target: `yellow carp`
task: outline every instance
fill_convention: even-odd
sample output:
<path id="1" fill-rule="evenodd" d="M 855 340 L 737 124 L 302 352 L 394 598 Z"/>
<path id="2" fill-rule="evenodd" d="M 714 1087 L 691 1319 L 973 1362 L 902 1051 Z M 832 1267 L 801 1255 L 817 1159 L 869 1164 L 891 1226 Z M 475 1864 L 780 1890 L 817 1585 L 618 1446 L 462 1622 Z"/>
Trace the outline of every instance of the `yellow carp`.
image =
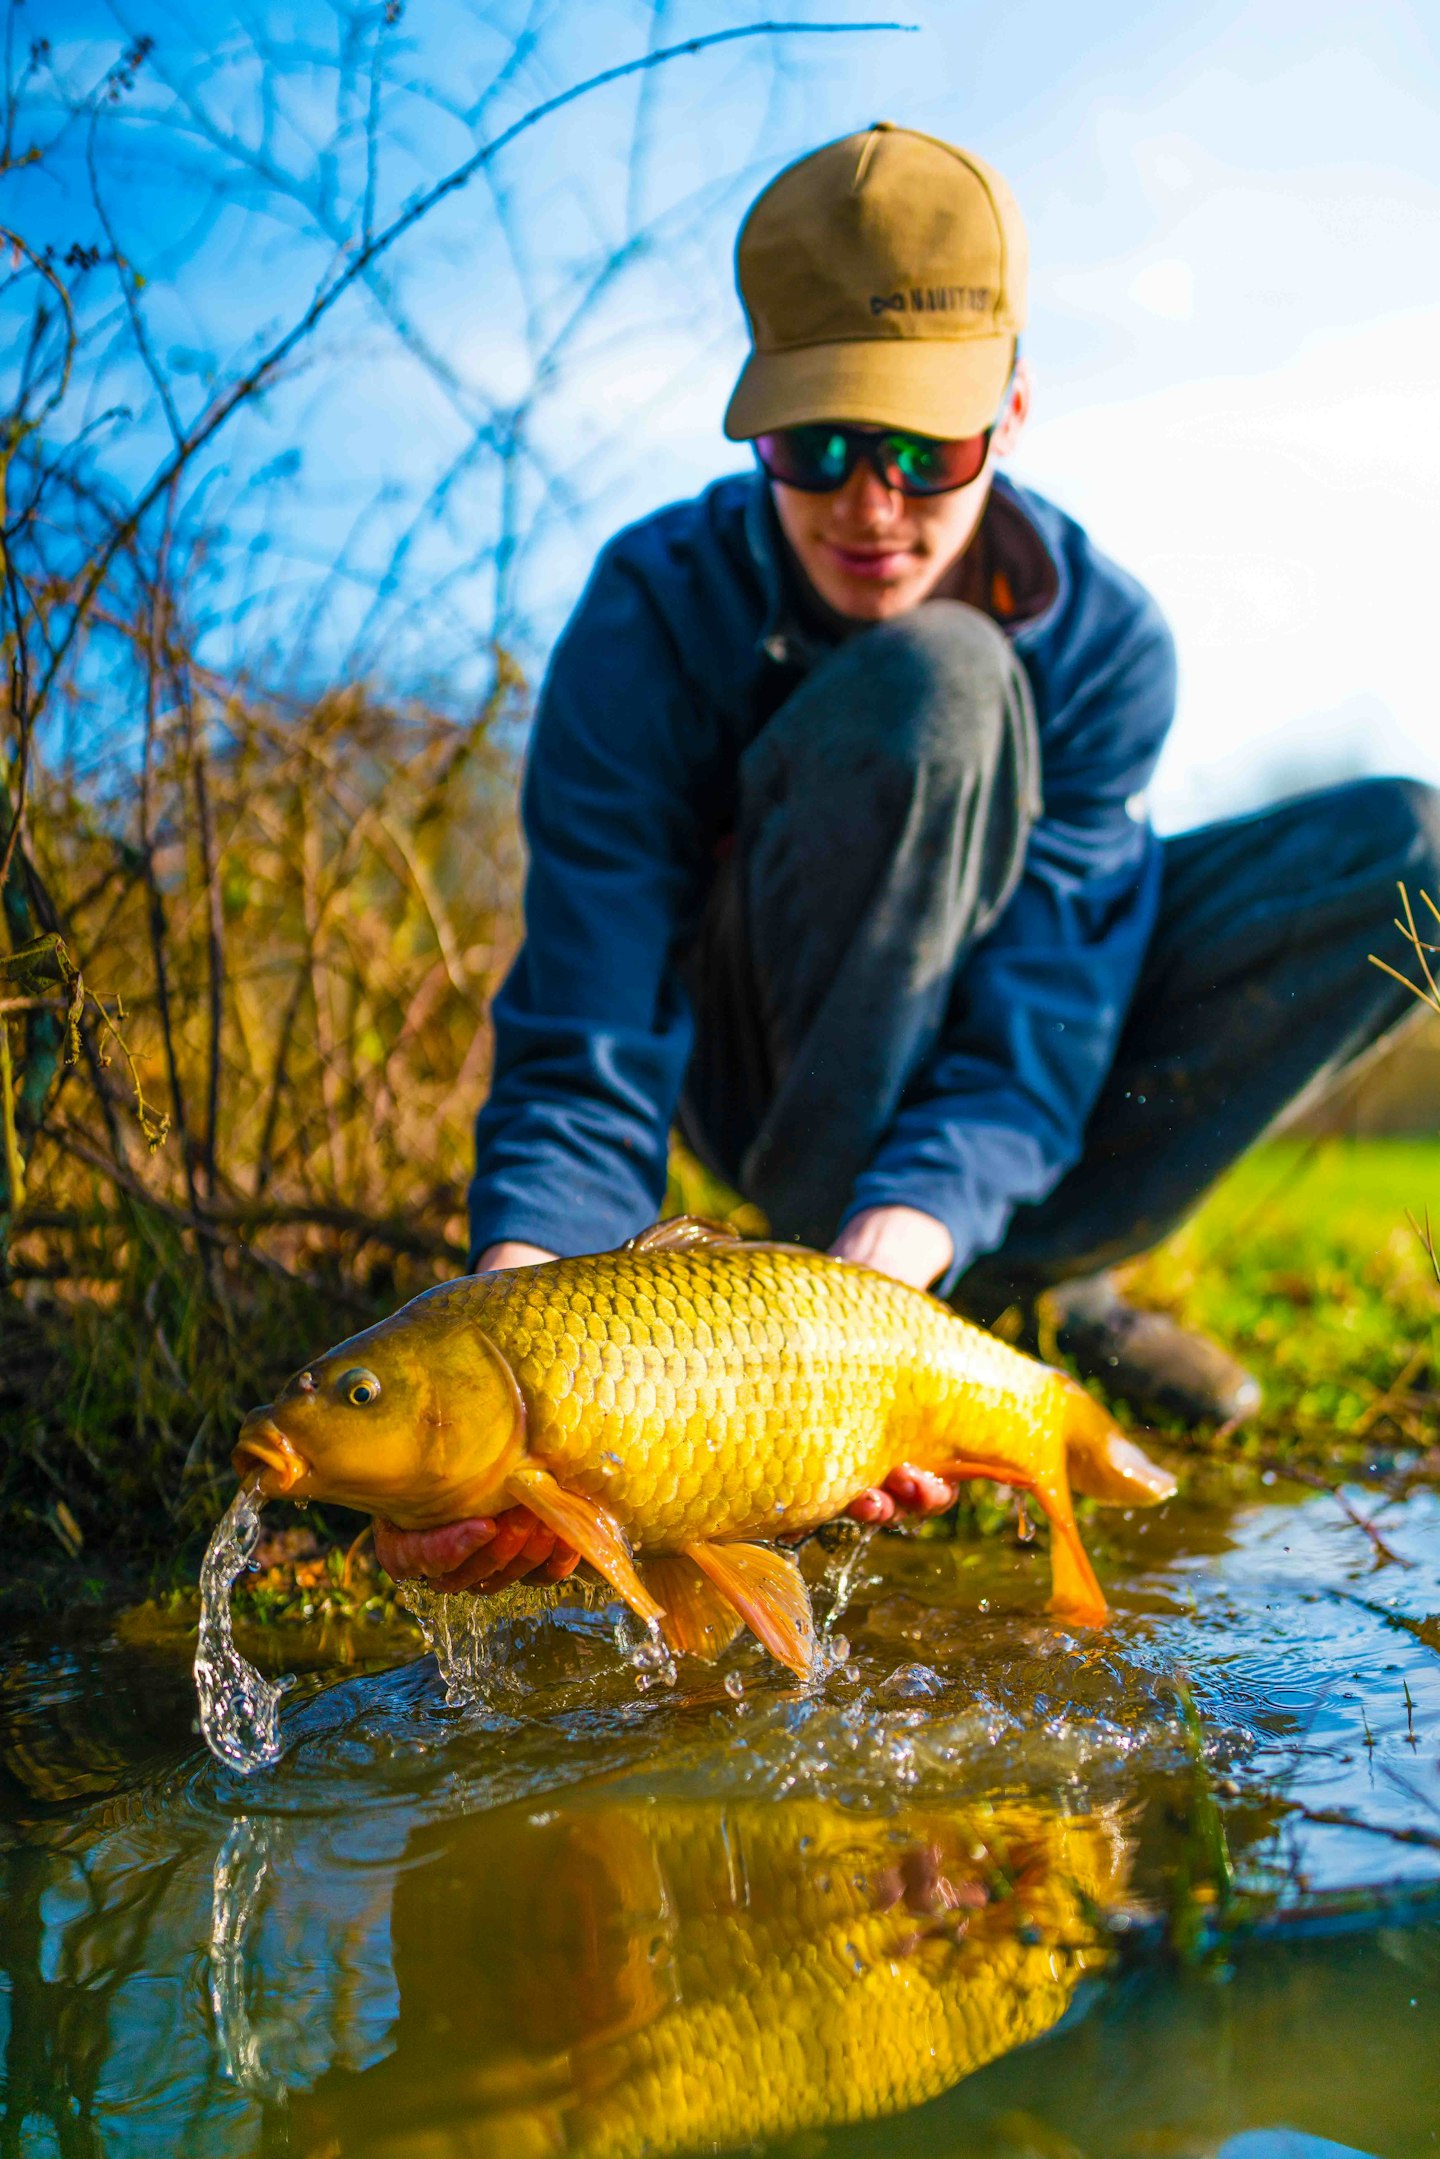
<path id="1" fill-rule="evenodd" d="M 430 1290 L 309 1366 L 245 1421 L 232 1462 L 270 1495 L 334 1500 L 418 1530 L 523 1504 L 567 1541 L 674 1650 L 716 1656 L 745 1624 L 779 1661 L 808 1676 L 815 1649 L 808 1595 L 792 1560 L 760 1540 L 797 1538 L 840 1514 L 857 1494 L 906 1465 L 955 1479 L 985 1477 L 1033 1494 L 1051 1522 L 1052 1609 L 1083 1624 L 1100 1624 L 1107 1608 L 1075 1526 L 1071 1489 L 1121 1505 L 1168 1499 L 1175 1482 L 1134 1447 L 1079 1385 L 961 1320 L 941 1302 L 868 1269 L 796 1247 L 744 1242 L 714 1225 L 683 1219 L 662 1224 L 615 1251 L 462 1279 Z"/>
<path id="2" fill-rule="evenodd" d="M 618 1803 L 536 1814 L 534 1802 L 430 1830 L 411 1844 L 397 1882 L 390 1932 L 400 2013 L 392 2058 L 358 2076 L 332 2073 L 297 2109 L 297 2151 L 418 2159 L 662 2159 L 664 2154 L 739 2149 L 899 2113 L 932 2099 L 997 2057 L 1046 2033 L 1068 2010 L 1080 1981 L 1111 1961 L 1103 1914 L 1126 1894 L 1133 1840 L 1118 1811 L 1065 1816 L 1041 1800 L 905 1806 L 897 1815 L 856 1814 L 824 1800 L 752 1800 Z"/>

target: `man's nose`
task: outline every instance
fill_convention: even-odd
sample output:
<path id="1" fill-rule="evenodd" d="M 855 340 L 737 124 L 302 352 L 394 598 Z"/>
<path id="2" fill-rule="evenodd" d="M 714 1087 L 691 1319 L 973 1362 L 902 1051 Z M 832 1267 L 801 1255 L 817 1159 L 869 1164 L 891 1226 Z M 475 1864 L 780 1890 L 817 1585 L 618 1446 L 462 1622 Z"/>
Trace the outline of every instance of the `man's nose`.
<path id="1" fill-rule="evenodd" d="M 834 513 L 842 522 L 866 527 L 891 523 L 899 513 L 901 498 L 898 490 L 888 487 L 863 457 L 834 497 Z"/>

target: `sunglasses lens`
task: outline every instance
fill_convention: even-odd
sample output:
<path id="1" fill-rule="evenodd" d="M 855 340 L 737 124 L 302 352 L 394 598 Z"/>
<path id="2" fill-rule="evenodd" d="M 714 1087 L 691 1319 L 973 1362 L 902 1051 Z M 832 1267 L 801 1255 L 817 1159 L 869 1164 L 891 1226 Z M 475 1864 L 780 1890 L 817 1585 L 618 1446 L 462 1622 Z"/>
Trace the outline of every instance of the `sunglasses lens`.
<path id="1" fill-rule="evenodd" d="M 798 426 L 760 437 L 756 445 L 762 464 L 769 475 L 783 483 L 806 491 L 825 492 L 841 487 L 853 462 L 846 430 L 824 423 Z"/>
<path id="2" fill-rule="evenodd" d="M 955 490 L 973 482 L 984 467 L 990 433 L 952 440 L 895 432 L 852 428 L 834 422 L 796 426 L 757 438 L 756 447 L 762 466 L 771 478 L 803 491 L 828 493 L 844 485 L 860 453 L 872 460 L 889 485 L 915 497 Z"/>
<path id="3" fill-rule="evenodd" d="M 946 492 L 971 484 L 983 469 L 989 441 L 988 433 L 957 439 L 941 439 L 905 434 L 887 434 L 883 442 L 884 462 L 903 492 L 915 495 Z"/>

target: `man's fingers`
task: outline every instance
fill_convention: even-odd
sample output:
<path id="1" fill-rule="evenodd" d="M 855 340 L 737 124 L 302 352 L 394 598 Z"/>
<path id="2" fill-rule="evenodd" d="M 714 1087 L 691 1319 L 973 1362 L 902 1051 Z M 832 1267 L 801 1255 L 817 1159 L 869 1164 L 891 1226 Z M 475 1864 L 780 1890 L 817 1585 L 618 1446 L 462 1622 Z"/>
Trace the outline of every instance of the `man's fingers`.
<path id="1" fill-rule="evenodd" d="M 445 1593 L 488 1588 L 492 1586 L 481 1571 L 491 1566 L 488 1550 L 481 1550 L 473 1555 L 460 1566 L 451 1572 L 433 1579 L 432 1586 Z"/>
<path id="2" fill-rule="evenodd" d="M 509 1564 L 488 1579 L 484 1586 L 488 1590 L 498 1590 L 525 1578 L 538 1569 L 543 1569 L 552 1554 L 556 1539 L 554 1531 L 543 1525 L 537 1525 L 536 1529 Z"/>
<path id="3" fill-rule="evenodd" d="M 844 1511 L 849 1517 L 861 1523 L 880 1524 L 890 1521 L 897 1511 L 895 1498 L 883 1487 L 870 1487 L 858 1494 Z"/>
<path id="4" fill-rule="evenodd" d="M 503 1572 L 524 1549 L 531 1538 L 542 1526 L 528 1507 L 517 1506 L 497 1516 L 495 1534 L 481 1558 L 480 1572 L 483 1578 L 488 1579 Z"/>
<path id="5" fill-rule="evenodd" d="M 437 1579 L 456 1571 L 478 1551 L 489 1544 L 496 1532 L 496 1518 L 473 1517 L 424 1531 L 405 1531 L 377 1516 L 374 1526 L 375 1553 L 379 1563 L 394 1581 L 421 1576 Z"/>
<path id="6" fill-rule="evenodd" d="M 538 1571 L 542 1580 L 554 1583 L 567 1579 L 579 1563 L 580 1554 L 562 1541 L 529 1508 L 517 1505 L 492 1518 L 478 1517 L 427 1531 L 403 1531 L 377 1517 L 375 1525 L 375 1548 L 379 1562 L 395 1581 L 422 1575 L 445 1593 L 469 1590 L 494 1592 Z"/>
<path id="7" fill-rule="evenodd" d="M 944 1512 L 956 1503 L 959 1490 L 958 1483 L 903 1463 L 885 1479 L 884 1490 L 905 1510 L 927 1515 Z"/>

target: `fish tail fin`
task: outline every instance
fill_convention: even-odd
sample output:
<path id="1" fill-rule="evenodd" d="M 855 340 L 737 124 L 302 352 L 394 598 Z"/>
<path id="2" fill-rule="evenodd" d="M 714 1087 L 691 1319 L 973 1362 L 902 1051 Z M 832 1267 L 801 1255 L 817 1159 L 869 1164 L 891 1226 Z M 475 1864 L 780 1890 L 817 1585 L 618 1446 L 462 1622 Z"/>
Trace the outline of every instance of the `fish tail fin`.
<path id="1" fill-rule="evenodd" d="M 709 1580 L 692 1557 L 678 1552 L 647 1554 L 636 1564 L 647 1591 L 662 1609 L 659 1624 L 668 1649 L 677 1654 L 691 1654 L 713 1663 L 746 1624 L 733 1603 Z"/>
<path id="2" fill-rule="evenodd" d="M 1176 1478 L 1152 1460 L 1120 1430 L 1104 1408 L 1078 1382 L 1063 1373 L 1055 1375 L 1064 1392 L 1062 1429 L 1069 1483 L 1074 1491 L 1106 1504 L 1132 1506 L 1157 1505 L 1169 1499 L 1176 1490 Z"/>
<path id="3" fill-rule="evenodd" d="M 693 1542 L 684 1547 L 684 1554 L 703 1572 L 720 1596 L 751 1629 L 773 1657 L 807 1681 L 812 1674 L 816 1648 L 814 1621 L 808 1590 L 792 1558 L 767 1547 L 740 1542 Z"/>

